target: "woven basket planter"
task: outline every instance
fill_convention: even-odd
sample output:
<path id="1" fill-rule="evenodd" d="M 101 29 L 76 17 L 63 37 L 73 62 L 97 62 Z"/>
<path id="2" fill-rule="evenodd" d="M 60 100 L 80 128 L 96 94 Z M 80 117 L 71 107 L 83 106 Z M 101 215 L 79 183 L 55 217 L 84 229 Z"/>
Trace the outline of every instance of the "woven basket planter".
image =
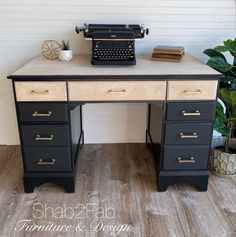
<path id="1" fill-rule="evenodd" d="M 236 154 L 232 154 L 224 152 L 218 149 L 215 149 L 215 147 L 224 146 L 225 142 L 225 137 L 213 137 L 212 146 L 212 153 L 211 153 L 209 165 L 212 170 L 222 175 L 235 175 L 236 173 Z M 236 150 L 236 139 L 232 139 L 230 146 L 233 150 Z"/>

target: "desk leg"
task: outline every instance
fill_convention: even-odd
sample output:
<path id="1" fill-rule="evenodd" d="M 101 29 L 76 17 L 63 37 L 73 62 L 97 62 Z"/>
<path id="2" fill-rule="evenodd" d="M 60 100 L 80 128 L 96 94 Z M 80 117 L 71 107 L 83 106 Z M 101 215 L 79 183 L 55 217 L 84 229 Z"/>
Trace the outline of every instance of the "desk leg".
<path id="1" fill-rule="evenodd" d="M 148 105 L 148 113 L 146 137 L 146 143 L 148 147 L 152 150 L 155 155 L 155 159 L 156 157 L 158 159 L 161 155 L 161 149 L 163 142 L 163 124 L 165 107 L 165 103 L 163 102 L 157 102 Z"/>
<path id="2" fill-rule="evenodd" d="M 42 173 L 37 174 L 33 173 L 25 173 L 23 178 L 24 180 L 24 189 L 26 193 L 30 193 L 34 192 L 34 188 L 41 185 L 45 183 L 53 183 L 59 186 L 63 187 L 66 192 L 71 193 L 75 192 L 75 180 L 76 180 L 75 176 L 75 172 L 71 172 L 69 173 L 59 173 L 55 174 L 51 173 Z"/>
<path id="3" fill-rule="evenodd" d="M 198 191 L 207 191 L 208 181 L 209 175 L 208 171 L 160 171 L 158 178 L 158 191 L 161 192 L 166 191 L 169 185 L 171 185 L 182 182 L 186 182 L 191 184 L 197 187 Z"/>

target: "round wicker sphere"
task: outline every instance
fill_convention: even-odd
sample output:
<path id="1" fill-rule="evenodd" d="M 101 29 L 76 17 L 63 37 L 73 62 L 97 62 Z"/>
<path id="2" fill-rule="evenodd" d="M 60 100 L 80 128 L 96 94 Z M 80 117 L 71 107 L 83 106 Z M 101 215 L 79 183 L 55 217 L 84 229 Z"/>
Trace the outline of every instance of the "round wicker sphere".
<path id="1" fill-rule="evenodd" d="M 57 59 L 58 57 L 58 52 L 60 51 L 61 47 L 59 43 L 55 40 L 47 40 L 43 42 L 41 49 L 41 54 L 48 59 L 53 60 Z"/>

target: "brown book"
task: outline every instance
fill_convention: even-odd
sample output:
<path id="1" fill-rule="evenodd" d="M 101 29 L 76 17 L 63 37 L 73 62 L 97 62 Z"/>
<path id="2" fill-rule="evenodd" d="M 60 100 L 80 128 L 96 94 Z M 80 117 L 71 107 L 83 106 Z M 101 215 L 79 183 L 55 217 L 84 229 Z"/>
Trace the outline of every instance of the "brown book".
<path id="1" fill-rule="evenodd" d="M 184 47 L 182 46 L 169 46 L 159 45 L 155 47 L 154 50 L 165 51 L 173 51 L 177 52 L 185 50 L 184 49 Z"/>
<path id="2" fill-rule="evenodd" d="M 178 62 L 178 64 L 181 60 L 180 59 L 176 59 L 162 58 L 158 58 L 154 57 L 156 58 L 152 57 L 151 60 L 154 61 L 170 62 Z"/>
<path id="3" fill-rule="evenodd" d="M 153 51 L 154 53 L 167 54 L 173 54 L 182 55 L 184 52 L 184 47 L 180 46 L 156 46 Z"/>
<path id="4" fill-rule="evenodd" d="M 176 59 L 180 60 L 184 55 L 185 54 L 180 55 L 174 54 L 164 54 L 154 53 L 153 52 L 152 57 L 157 58 L 155 57 L 159 58 L 163 58 Z"/>
<path id="5" fill-rule="evenodd" d="M 175 51 L 162 51 L 154 50 L 153 53 L 164 54 L 169 54 L 180 55 L 184 54 L 184 50 L 179 52 Z"/>

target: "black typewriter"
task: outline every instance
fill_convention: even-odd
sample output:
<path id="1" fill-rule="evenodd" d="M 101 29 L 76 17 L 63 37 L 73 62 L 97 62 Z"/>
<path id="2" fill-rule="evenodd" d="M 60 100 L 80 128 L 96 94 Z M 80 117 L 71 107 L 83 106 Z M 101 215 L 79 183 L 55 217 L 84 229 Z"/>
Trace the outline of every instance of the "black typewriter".
<path id="1" fill-rule="evenodd" d="M 83 27 L 76 27 L 76 32 L 78 33 L 83 32 L 84 38 L 92 40 L 92 56 L 91 63 L 94 65 L 136 65 L 135 50 L 135 39 L 139 39 L 144 38 L 145 34 L 149 34 L 149 30 L 144 28 L 144 26 L 136 25 L 101 24 L 91 24 L 87 25 L 85 23 Z"/>

